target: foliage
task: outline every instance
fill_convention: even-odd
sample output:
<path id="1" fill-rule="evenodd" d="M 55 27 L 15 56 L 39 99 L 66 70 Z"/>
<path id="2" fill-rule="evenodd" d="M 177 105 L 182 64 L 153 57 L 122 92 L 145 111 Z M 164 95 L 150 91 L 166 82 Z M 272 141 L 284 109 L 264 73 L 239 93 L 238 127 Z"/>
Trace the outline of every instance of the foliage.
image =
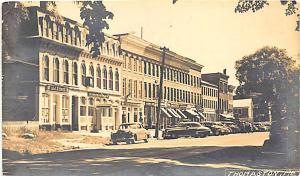
<path id="1" fill-rule="evenodd" d="M 4 2 L 2 5 L 2 56 L 4 60 L 8 57 L 6 56 L 11 56 L 15 55 L 14 51 L 14 47 L 15 47 L 17 42 L 17 38 L 15 34 L 18 34 L 19 29 L 21 22 L 27 19 L 28 19 L 28 12 L 21 2 Z"/>
<path id="2" fill-rule="evenodd" d="M 89 31 L 86 38 L 87 46 L 91 45 L 92 46 L 90 51 L 94 58 L 100 55 L 100 51 L 99 49 L 105 39 L 104 36 L 103 29 L 108 29 L 109 27 L 108 23 L 105 21 L 108 19 L 113 19 L 113 15 L 114 16 L 112 12 L 106 10 L 106 8 L 102 2 L 103 1 L 83 1 L 82 4 L 82 8 L 81 6 L 80 13 L 81 19 L 85 20 L 84 21 L 83 25 L 88 27 Z"/>
<path id="3" fill-rule="evenodd" d="M 260 93 L 261 95 L 259 98 L 259 104 L 260 112 L 267 113 L 268 109 L 268 103 L 275 104 L 279 102 L 284 106 L 286 105 L 286 99 L 289 92 L 296 81 L 295 76 L 296 71 L 299 69 L 296 65 L 296 61 L 289 57 L 285 49 L 279 49 L 275 47 L 265 47 L 252 54 L 248 55 L 237 61 L 235 66 L 236 70 L 236 77 L 240 84 L 237 89 L 236 93 L 238 97 L 246 97 L 252 94 L 256 93 Z"/>
<path id="4" fill-rule="evenodd" d="M 267 1 L 268 0 L 257 0 L 253 1 L 247 0 L 239 0 L 237 5 L 235 8 L 235 13 L 244 13 L 250 11 L 255 12 L 262 9 L 269 4 Z M 295 15 L 297 15 L 298 19 L 296 22 L 297 24 L 296 31 L 300 31 L 300 12 L 298 7 L 297 9 L 297 1 L 295 0 L 280 0 L 281 5 L 286 6 L 285 13 L 286 16 Z"/>

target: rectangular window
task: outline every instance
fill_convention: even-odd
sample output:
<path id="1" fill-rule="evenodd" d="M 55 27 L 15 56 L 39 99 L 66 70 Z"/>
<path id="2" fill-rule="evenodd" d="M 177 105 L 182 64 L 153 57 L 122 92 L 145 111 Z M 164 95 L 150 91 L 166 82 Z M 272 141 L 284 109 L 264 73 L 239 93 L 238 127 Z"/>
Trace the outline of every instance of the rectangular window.
<path id="1" fill-rule="evenodd" d="M 137 84 L 137 80 L 135 80 L 134 83 L 134 98 L 137 98 L 137 87 L 138 89 Z"/>
<path id="2" fill-rule="evenodd" d="M 49 95 L 44 93 L 42 95 L 42 122 L 45 123 L 49 123 Z"/>
<path id="3" fill-rule="evenodd" d="M 126 96 L 127 95 L 126 88 L 126 78 L 123 78 L 123 96 Z"/>
<path id="4" fill-rule="evenodd" d="M 69 118 L 68 117 L 68 113 L 69 115 L 68 110 L 68 97 L 64 95 L 62 97 L 62 121 L 63 123 L 67 123 Z"/>
<path id="5" fill-rule="evenodd" d="M 139 88 L 140 86 L 138 93 L 139 91 L 139 98 L 142 99 L 142 94 L 143 84 L 141 80 L 139 83 L 140 84 Z"/>
<path id="6" fill-rule="evenodd" d="M 80 112 L 80 116 L 86 116 L 86 98 L 85 97 L 81 97 L 81 101 Z"/>
<path id="7" fill-rule="evenodd" d="M 148 93 L 147 89 L 147 85 L 148 86 L 146 82 L 144 82 L 144 98 L 147 98 Z"/>
<path id="8" fill-rule="evenodd" d="M 132 92 L 133 94 L 132 87 L 132 80 L 130 78 L 129 82 L 128 89 L 131 99 L 133 97 Z"/>
<path id="9" fill-rule="evenodd" d="M 151 88 L 151 83 L 148 83 L 148 96 L 150 99 L 152 95 Z"/>

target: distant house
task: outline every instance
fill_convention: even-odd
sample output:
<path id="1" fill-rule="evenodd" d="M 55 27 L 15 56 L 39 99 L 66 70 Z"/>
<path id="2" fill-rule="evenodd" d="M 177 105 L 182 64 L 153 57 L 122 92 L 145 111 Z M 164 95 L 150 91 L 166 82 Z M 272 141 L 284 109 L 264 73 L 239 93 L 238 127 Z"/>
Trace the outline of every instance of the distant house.
<path id="1" fill-rule="evenodd" d="M 253 122 L 253 103 L 252 99 L 236 99 L 238 100 L 233 100 L 233 110 L 234 116 L 237 120 L 238 119 L 245 121 Z"/>

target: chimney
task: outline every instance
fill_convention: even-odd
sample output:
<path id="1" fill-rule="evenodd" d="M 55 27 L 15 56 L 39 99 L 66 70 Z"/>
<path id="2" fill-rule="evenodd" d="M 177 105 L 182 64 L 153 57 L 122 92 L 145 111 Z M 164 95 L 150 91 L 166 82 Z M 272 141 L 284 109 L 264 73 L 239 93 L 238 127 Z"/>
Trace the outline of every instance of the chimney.
<path id="1" fill-rule="evenodd" d="M 226 68 L 224 69 L 223 70 L 223 74 L 227 75 L 226 74 L 227 70 Z"/>

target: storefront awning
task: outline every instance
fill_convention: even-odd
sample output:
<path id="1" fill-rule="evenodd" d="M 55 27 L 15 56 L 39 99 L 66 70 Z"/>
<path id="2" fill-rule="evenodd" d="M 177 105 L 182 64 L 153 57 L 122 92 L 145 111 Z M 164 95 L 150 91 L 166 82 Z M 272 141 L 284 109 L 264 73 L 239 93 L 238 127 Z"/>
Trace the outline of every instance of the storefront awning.
<path id="1" fill-rule="evenodd" d="M 200 116 L 201 118 L 206 119 L 206 118 L 203 113 L 199 112 L 197 112 Z"/>
<path id="2" fill-rule="evenodd" d="M 181 117 L 181 118 L 186 119 L 187 119 L 187 118 L 184 113 L 180 110 L 178 110 L 180 109 L 176 110 Z"/>
<path id="3" fill-rule="evenodd" d="M 173 109 L 170 110 L 179 118 L 181 118 L 181 116 Z"/>
<path id="4" fill-rule="evenodd" d="M 233 115 L 227 114 L 221 114 L 221 116 L 227 119 L 235 119 L 235 117 L 231 116 Z"/>
<path id="5" fill-rule="evenodd" d="M 198 116 L 198 115 L 195 111 L 191 110 L 186 110 L 186 112 L 193 116 Z"/>
<path id="6" fill-rule="evenodd" d="M 167 111 L 172 117 L 176 118 L 176 115 L 171 111 L 172 110 L 168 108 Z"/>
<path id="7" fill-rule="evenodd" d="M 168 117 L 169 118 L 173 117 L 167 112 L 168 111 L 164 108 L 161 108 L 161 113 Z"/>

